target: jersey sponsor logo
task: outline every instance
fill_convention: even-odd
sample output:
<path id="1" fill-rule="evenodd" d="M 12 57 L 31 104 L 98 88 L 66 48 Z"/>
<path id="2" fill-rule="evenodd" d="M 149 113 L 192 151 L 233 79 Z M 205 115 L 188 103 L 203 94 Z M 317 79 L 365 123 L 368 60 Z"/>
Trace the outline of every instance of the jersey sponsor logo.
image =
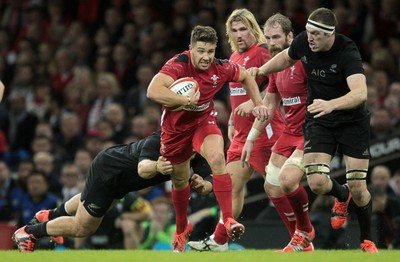
<path id="1" fill-rule="evenodd" d="M 231 96 L 235 96 L 246 95 L 246 90 L 242 87 L 237 87 L 233 88 L 230 88 L 230 94 Z"/>
<path id="2" fill-rule="evenodd" d="M 192 105 L 194 106 L 187 106 L 183 108 L 184 110 L 189 111 L 203 111 L 210 107 L 210 102 L 207 103 L 203 104 L 199 106 L 198 105 L 196 106 Z"/>
<path id="3" fill-rule="evenodd" d="M 220 78 L 218 76 L 214 74 L 211 78 L 212 82 L 213 82 L 212 87 L 215 88 L 216 88 L 218 83 L 217 84 L 217 80 Z"/>
<path id="4" fill-rule="evenodd" d="M 325 70 L 321 69 L 313 69 L 311 72 L 311 74 L 316 76 L 324 78 L 325 76 L 326 78 L 326 74 Z"/>
<path id="5" fill-rule="evenodd" d="M 282 98 L 283 107 L 284 106 L 290 106 L 298 104 L 302 103 L 301 102 L 301 100 L 299 96 L 295 96 L 297 97 L 286 98 Z"/>

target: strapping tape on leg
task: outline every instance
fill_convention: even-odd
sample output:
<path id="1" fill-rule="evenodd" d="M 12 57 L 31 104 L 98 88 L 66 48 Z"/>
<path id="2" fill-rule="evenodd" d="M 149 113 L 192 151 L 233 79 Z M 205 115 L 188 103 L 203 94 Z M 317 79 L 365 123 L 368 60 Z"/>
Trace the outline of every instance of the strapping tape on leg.
<path id="1" fill-rule="evenodd" d="M 367 170 L 358 170 L 354 169 L 356 170 L 350 170 L 346 171 L 346 179 L 349 180 L 366 180 L 367 174 Z"/>
<path id="2" fill-rule="evenodd" d="M 297 167 L 304 172 L 305 172 L 304 161 L 302 157 L 292 157 L 288 158 L 285 162 L 283 166 L 284 167 L 288 165 L 293 165 Z"/>
<path id="3" fill-rule="evenodd" d="M 330 166 L 326 164 L 322 163 L 311 163 L 313 164 L 305 165 L 305 171 L 307 176 L 310 175 L 314 174 L 329 175 L 330 171 Z"/>
<path id="4" fill-rule="evenodd" d="M 271 163 L 269 163 L 266 167 L 266 180 L 269 184 L 277 186 L 280 186 L 279 177 L 280 172 L 280 168 Z"/>

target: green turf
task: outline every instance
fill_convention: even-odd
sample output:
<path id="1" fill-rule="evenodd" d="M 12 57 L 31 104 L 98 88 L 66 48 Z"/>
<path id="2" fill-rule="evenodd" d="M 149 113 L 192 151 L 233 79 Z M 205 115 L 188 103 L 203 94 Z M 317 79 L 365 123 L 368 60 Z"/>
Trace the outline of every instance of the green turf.
<path id="1" fill-rule="evenodd" d="M 160 251 L 118 250 L 114 251 L 108 250 L 81 250 L 77 251 L 73 250 L 63 251 L 45 251 L 39 250 L 32 253 L 20 253 L 17 251 L 0 251 L 0 262 L 15 262 L 19 261 L 30 262 L 49 262 L 54 261 L 61 262 L 65 261 L 82 262 L 116 261 L 143 262 L 149 261 L 154 262 L 168 261 L 175 262 L 208 262 L 212 261 L 225 262 L 232 262 L 236 261 L 245 262 L 254 262 L 258 261 L 267 262 L 277 261 L 292 262 L 326 262 L 330 261 L 337 262 L 383 262 L 400 261 L 400 250 L 391 251 L 385 250 L 381 250 L 376 254 L 372 254 L 364 253 L 359 250 L 347 250 L 343 251 L 331 250 L 318 250 L 312 253 L 292 253 L 278 254 L 271 250 L 252 250 L 232 251 L 221 253 L 195 252 L 189 251 L 185 253 L 177 254 L 170 251 Z"/>

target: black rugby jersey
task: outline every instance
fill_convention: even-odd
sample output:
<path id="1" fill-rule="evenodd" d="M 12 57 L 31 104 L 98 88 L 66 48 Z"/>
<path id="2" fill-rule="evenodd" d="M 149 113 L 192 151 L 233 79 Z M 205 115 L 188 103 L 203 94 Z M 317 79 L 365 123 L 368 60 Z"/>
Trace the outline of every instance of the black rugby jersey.
<path id="1" fill-rule="evenodd" d="M 294 40 L 289 48 L 289 56 L 293 59 L 297 60 L 301 59 L 302 63 L 307 74 L 308 84 L 308 90 L 307 105 L 311 104 L 314 99 L 331 100 L 343 96 L 349 92 L 350 90 L 347 84 L 346 78 L 351 75 L 364 72 L 362 65 L 362 60 L 358 49 L 356 45 L 352 40 L 345 36 L 340 34 L 335 33 L 335 42 L 330 50 L 323 52 L 312 52 L 308 44 L 306 31 L 302 31 Z M 366 117 L 368 113 L 366 107 L 365 102 L 363 104 L 351 109 L 343 110 L 336 110 L 328 114 L 313 120 L 331 125 L 338 122 L 349 122 Z M 312 119 L 313 115 L 307 112 L 306 119 Z"/>

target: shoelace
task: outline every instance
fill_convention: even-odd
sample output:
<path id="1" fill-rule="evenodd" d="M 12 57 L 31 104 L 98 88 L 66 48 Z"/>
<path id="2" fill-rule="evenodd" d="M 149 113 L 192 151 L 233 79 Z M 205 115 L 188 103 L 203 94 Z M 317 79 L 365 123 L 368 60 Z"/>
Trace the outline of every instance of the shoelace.
<path id="1" fill-rule="evenodd" d="M 310 243 L 310 241 L 308 236 L 306 233 L 298 231 L 296 231 L 293 236 L 292 239 L 291 243 L 292 247 L 300 247 L 303 249 L 309 245 Z"/>
<path id="2" fill-rule="evenodd" d="M 211 240 L 209 236 L 203 240 L 202 241 L 203 245 L 204 245 L 203 249 L 206 250 L 211 251 L 211 246 L 206 242 L 209 242 Z"/>
<path id="3" fill-rule="evenodd" d="M 338 204 L 336 205 L 334 215 L 341 216 L 346 216 L 347 214 L 347 201 L 345 202 L 337 202 Z"/>

